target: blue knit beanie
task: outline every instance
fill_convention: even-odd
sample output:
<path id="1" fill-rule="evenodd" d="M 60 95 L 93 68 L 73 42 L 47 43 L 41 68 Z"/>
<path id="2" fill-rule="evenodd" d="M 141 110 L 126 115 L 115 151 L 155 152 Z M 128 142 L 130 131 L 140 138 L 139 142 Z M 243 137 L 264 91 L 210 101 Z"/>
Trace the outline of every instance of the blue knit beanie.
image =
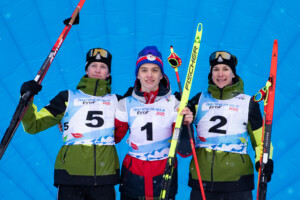
<path id="1" fill-rule="evenodd" d="M 163 64 L 162 56 L 160 52 L 158 50 L 156 46 L 146 46 L 143 50 L 142 49 L 138 55 L 138 56 L 137 60 L 136 65 L 135 75 L 137 76 L 138 72 L 139 69 L 142 64 L 148 63 L 152 63 L 157 64 L 160 68 L 163 75 L 164 75 Z"/>

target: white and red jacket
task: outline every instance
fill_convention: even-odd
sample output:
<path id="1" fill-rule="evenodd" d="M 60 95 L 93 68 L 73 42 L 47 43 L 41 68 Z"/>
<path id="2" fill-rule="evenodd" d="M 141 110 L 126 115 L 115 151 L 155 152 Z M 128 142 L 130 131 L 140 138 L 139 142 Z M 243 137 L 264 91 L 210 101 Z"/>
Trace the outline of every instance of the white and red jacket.
<path id="1" fill-rule="evenodd" d="M 140 84 L 137 80 L 132 96 L 121 100 L 118 105 L 115 122 L 115 139 L 116 143 L 120 142 L 129 129 L 129 136 L 127 142 L 129 145 L 129 150 L 123 162 L 122 168 L 120 190 L 121 194 L 127 196 L 134 198 L 151 199 L 160 195 L 162 176 L 164 172 L 167 158 L 169 153 L 170 141 L 172 137 L 173 128 L 175 124 L 177 116 L 177 110 L 180 103 L 171 92 L 167 78 L 165 76 L 160 83 L 158 91 L 147 94 L 140 91 Z M 177 192 L 177 168 L 174 170 L 170 192 L 170 196 L 175 196 Z"/>

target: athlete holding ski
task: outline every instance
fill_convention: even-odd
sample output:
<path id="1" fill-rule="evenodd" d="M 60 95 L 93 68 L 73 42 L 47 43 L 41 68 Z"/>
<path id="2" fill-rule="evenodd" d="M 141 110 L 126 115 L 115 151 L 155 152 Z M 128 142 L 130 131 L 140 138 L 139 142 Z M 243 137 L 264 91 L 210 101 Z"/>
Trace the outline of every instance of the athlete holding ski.
<path id="1" fill-rule="evenodd" d="M 116 131 L 116 142 L 120 141 L 125 135 L 129 127 L 130 133 L 127 141 L 129 145 L 129 151 L 123 162 L 122 168 L 120 189 L 121 195 L 121 200 L 132 200 L 143 199 L 148 200 L 159 199 L 162 178 L 165 168 L 169 151 L 173 130 L 178 113 L 179 101 L 172 95 L 168 79 L 163 70 L 163 63 L 161 54 L 155 46 L 147 46 L 139 53 L 136 65 L 136 78 L 134 90 L 131 96 L 124 99 L 120 100 L 116 114 L 116 121 L 115 125 Z M 175 166 L 168 200 L 174 199 L 177 192 L 177 166 Z M 184 108 L 180 114 L 185 115 L 184 119 L 185 123 L 191 123 L 193 118 L 192 112 L 188 108 Z"/>
<path id="2" fill-rule="evenodd" d="M 85 74 L 78 83 L 76 90 L 68 90 L 60 92 L 57 96 L 52 99 L 49 104 L 37 112 L 37 108 L 34 104 L 30 104 L 27 111 L 22 120 L 23 126 L 26 132 L 33 134 L 40 132 L 62 122 L 63 128 L 63 144 L 56 158 L 54 176 L 54 185 L 58 187 L 58 199 L 83 200 L 93 199 L 112 200 L 116 200 L 114 186 L 119 183 L 119 161 L 114 140 L 114 123 L 115 111 L 117 107 L 119 96 L 111 94 L 111 62 L 112 56 L 107 50 L 100 48 L 95 48 L 88 51 L 86 57 Z M 36 82 L 32 80 L 24 83 L 21 88 L 21 95 L 29 91 L 33 94 L 37 94 L 41 90 L 41 86 Z"/>
<path id="3" fill-rule="evenodd" d="M 250 136 L 252 146 L 256 153 L 255 163 L 259 163 L 259 157 L 261 149 L 262 125 L 262 118 L 258 103 L 254 102 L 252 98 L 244 93 L 242 80 L 236 73 L 237 60 L 235 56 L 225 51 L 218 51 L 211 54 L 209 59 L 210 67 L 208 92 L 199 93 L 190 100 L 189 105 L 192 111 L 196 113 L 194 122 L 196 126 L 197 135 L 196 140 L 196 149 L 198 161 L 200 168 L 205 194 L 207 200 L 230 200 L 252 200 L 252 191 L 254 188 L 254 173 L 252 161 L 247 153 L 247 148 L 248 136 Z M 194 159 L 191 160 L 190 167 L 190 171 L 189 186 L 192 187 L 191 196 L 191 200 L 202 199 L 196 172 Z M 273 161 L 269 159 L 266 165 L 264 173 L 267 175 L 270 181 L 273 170 Z M 272 157 L 272 148 L 271 148 L 270 159 Z"/>

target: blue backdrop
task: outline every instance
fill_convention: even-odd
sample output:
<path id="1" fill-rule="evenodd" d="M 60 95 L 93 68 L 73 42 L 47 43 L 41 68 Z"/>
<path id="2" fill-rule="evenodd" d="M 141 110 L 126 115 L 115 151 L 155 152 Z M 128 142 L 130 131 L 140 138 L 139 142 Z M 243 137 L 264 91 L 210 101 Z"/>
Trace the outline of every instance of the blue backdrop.
<path id="1" fill-rule="evenodd" d="M 191 95 L 195 95 L 198 91 L 205 91 L 207 87 L 207 75 L 209 71 L 208 57 L 214 50 L 226 50 L 236 55 L 238 59 L 237 73 L 244 79 L 246 93 L 253 95 L 266 83 L 269 72 L 273 41 L 277 38 L 279 43 L 278 72 L 272 138 L 274 146 L 274 174 L 268 188 L 268 200 L 300 199 L 299 160 L 297 150 L 299 146 L 300 102 L 300 71 L 298 62 L 300 45 L 300 14 L 299 9 L 300 1 L 296 0 L 190 0 L 154 0 L 150 1 L 126 0 L 86 0 L 80 14 L 80 25 L 73 26 L 50 68 L 42 84 L 44 89 L 33 99 L 39 109 L 46 105 L 60 90 L 74 89 L 82 75 L 84 75 L 85 55 L 90 48 L 102 47 L 110 50 L 113 56 L 112 67 L 113 93 L 122 94 L 134 83 L 135 77 L 134 72 L 137 53 L 146 45 L 157 45 L 162 52 L 164 60 L 165 72 L 170 78 L 173 92 L 178 90 L 174 71 L 166 61 L 170 53 L 169 47 L 173 44 L 175 52 L 184 60 L 179 72 L 183 83 L 190 56 L 196 27 L 200 21 L 203 25 L 203 34 Z M 64 27 L 62 21 L 71 16 L 79 0 L 0 0 L 0 68 L 1 72 L 0 85 L 1 104 L 0 127 L 0 137 L 2 138 L 18 102 L 20 86 L 24 82 L 34 78 Z M 53 185 L 53 171 L 56 155 L 61 145 L 61 134 L 56 126 L 36 135 L 26 134 L 20 126 L 0 163 L 0 199 L 33 199 L 56 199 L 56 189 Z M 189 199 L 190 188 L 187 186 L 189 158 L 179 158 L 179 188 L 177 199 Z M 121 162 L 127 150 L 127 145 L 124 140 L 117 147 Z M 249 149 L 253 159 L 253 151 Z"/>

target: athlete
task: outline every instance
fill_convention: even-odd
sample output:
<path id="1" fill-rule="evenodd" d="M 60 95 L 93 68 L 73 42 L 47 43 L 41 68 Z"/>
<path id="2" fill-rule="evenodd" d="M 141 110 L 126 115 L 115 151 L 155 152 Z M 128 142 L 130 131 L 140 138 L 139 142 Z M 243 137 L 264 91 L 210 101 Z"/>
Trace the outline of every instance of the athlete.
<path id="1" fill-rule="evenodd" d="M 261 149 L 262 125 L 262 118 L 258 103 L 255 103 L 249 95 L 244 94 L 242 79 L 236 73 L 236 69 L 237 61 L 236 57 L 228 52 L 222 51 L 218 51 L 211 54 L 209 59 L 210 67 L 210 72 L 208 76 L 209 84 L 207 92 L 199 93 L 190 100 L 189 106 L 195 115 L 194 124 L 195 122 L 197 135 L 196 140 L 196 151 L 201 173 L 206 200 L 252 200 L 252 191 L 254 188 L 254 173 L 252 161 L 247 153 L 248 136 L 250 136 L 252 146 L 256 153 L 256 169 L 259 169 L 259 156 Z M 189 185 L 192 189 L 190 197 L 191 200 L 202 199 L 196 171 L 194 158 L 193 157 L 190 164 L 189 181 Z M 270 181 L 273 170 L 273 161 L 269 158 L 265 171 Z M 272 157 L 273 147 L 271 147 L 271 159 Z"/>
<path id="2" fill-rule="evenodd" d="M 173 130 L 178 113 L 179 101 L 172 95 L 168 79 L 163 70 L 163 63 L 161 54 L 155 46 L 146 46 L 138 55 L 135 73 L 136 79 L 132 96 L 120 100 L 118 106 L 116 113 L 116 121 L 115 126 L 116 130 L 115 141 L 118 143 L 125 135 L 129 127 L 130 132 L 127 142 L 129 146 L 129 151 L 122 164 L 120 190 L 121 194 L 121 200 L 132 200 L 143 199 L 148 200 L 159 199 L 161 187 L 162 176 L 164 172 L 168 155 Z M 169 200 L 174 199 L 177 192 L 177 162 L 176 164 L 172 179 Z M 187 125 L 192 122 L 193 118 L 192 112 L 188 108 L 184 108 L 180 114 L 185 115 L 184 121 Z"/>
<path id="3" fill-rule="evenodd" d="M 30 105 L 22 121 L 25 131 L 31 134 L 35 134 L 62 122 L 63 132 L 62 136 L 63 144 L 56 158 L 54 176 L 54 185 L 58 187 L 58 200 L 90 200 L 94 199 L 109 200 L 115 200 L 115 194 L 114 185 L 119 184 L 120 177 L 119 160 L 115 146 L 114 135 L 114 125 L 115 111 L 117 107 L 119 96 L 111 94 L 111 64 L 112 56 L 107 50 L 100 48 L 95 48 L 88 51 L 86 57 L 85 74 L 79 82 L 76 89 L 63 91 L 51 100 L 49 104 L 37 112 L 37 107 L 33 104 Z M 28 81 L 23 84 L 21 88 L 21 95 L 28 91 L 33 94 L 37 94 L 41 90 L 41 86 L 34 81 Z"/>

